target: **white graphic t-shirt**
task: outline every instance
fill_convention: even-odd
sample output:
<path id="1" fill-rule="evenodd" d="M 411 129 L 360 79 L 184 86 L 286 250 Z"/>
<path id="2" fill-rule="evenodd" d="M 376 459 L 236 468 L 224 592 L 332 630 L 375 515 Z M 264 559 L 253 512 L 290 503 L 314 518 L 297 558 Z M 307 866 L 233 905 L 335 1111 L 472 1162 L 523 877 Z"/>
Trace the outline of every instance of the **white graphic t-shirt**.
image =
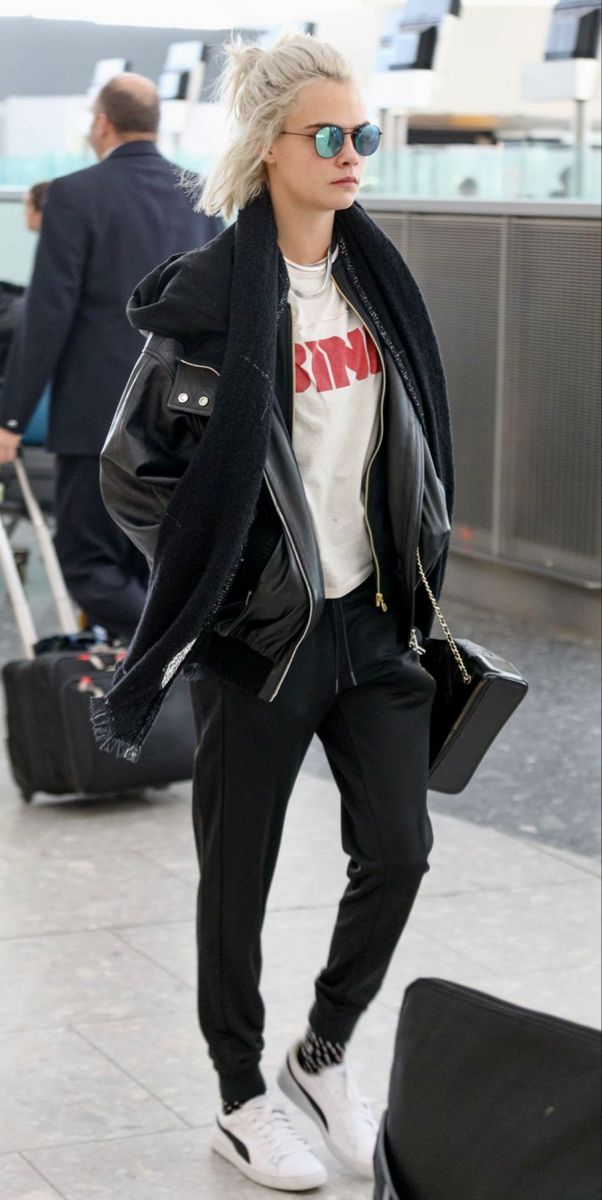
<path id="1" fill-rule="evenodd" d="M 369 332 L 333 282 L 314 298 L 299 297 L 292 288 L 304 293 L 317 292 L 326 277 L 326 260 L 309 268 L 286 261 L 291 283 L 289 299 L 292 308 L 296 380 L 294 402 L 293 444 L 313 519 L 322 562 L 327 600 L 343 597 L 366 580 L 375 568 L 365 516 L 364 476 L 377 443 L 381 394 L 383 383 L 381 359 Z"/>

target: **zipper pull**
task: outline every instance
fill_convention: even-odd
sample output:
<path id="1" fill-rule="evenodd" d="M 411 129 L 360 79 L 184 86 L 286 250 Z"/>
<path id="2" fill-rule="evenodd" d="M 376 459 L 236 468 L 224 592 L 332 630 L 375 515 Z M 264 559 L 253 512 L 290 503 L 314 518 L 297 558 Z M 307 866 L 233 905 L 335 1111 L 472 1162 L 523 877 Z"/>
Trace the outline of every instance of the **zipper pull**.
<path id="1" fill-rule="evenodd" d="M 420 657 L 426 654 L 426 649 L 419 644 L 417 636 L 416 630 L 413 626 L 411 633 L 409 644 L 409 648 Z"/>
<path id="2" fill-rule="evenodd" d="M 388 611 L 388 607 L 385 601 L 384 595 L 379 592 L 376 595 L 376 607 L 386 614 Z"/>

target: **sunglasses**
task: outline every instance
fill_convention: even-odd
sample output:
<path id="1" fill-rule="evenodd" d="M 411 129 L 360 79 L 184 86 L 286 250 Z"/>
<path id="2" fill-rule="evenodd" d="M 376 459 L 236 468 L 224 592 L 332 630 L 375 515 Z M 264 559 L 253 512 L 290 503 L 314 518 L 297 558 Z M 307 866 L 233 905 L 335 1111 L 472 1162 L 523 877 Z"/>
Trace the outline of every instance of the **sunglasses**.
<path id="1" fill-rule="evenodd" d="M 326 125 L 320 128 L 313 134 L 307 134 L 288 131 L 282 131 L 284 135 L 308 137 L 314 140 L 316 151 L 321 158 L 328 159 L 336 157 L 343 149 L 345 142 L 346 132 L 350 132 L 352 143 L 357 153 L 363 157 L 371 156 L 379 149 L 382 133 L 378 126 L 370 123 L 366 123 L 357 127 L 351 131 L 346 131 L 338 125 Z"/>

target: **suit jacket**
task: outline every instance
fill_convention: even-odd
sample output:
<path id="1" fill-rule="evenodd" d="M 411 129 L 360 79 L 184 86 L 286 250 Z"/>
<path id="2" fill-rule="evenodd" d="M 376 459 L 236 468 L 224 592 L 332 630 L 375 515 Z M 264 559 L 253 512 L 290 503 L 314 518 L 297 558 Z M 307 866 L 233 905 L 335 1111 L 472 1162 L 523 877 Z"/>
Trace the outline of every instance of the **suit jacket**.
<path id="1" fill-rule="evenodd" d="M 186 191 L 179 184 L 179 170 L 161 155 L 153 142 L 139 141 L 119 146 L 101 163 L 56 180 L 49 187 L 35 265 L 22 316 L 13 337 L 0 404 L 0 426 L 22 434 L 48 381 L 53 382 L 48 447 L 61 455 L 99 455 L 128 377 L 142 347 L 140 333 L 132 329 L 125 314 L 126 304 L 137 282 L 159 263 L 171 256 L 203 245 L 223 230 L 222 221 L 195 213 Z"/>

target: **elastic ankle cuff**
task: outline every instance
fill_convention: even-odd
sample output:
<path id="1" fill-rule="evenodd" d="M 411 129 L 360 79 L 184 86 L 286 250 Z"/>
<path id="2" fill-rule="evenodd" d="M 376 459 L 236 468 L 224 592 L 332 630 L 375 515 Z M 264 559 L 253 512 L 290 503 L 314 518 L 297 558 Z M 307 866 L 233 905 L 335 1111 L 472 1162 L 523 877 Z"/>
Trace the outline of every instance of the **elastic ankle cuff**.
<path id="1" fill-rule="evenodd" d="M 232 1105 L 242 1105 L 255 1098 L 267 1094 L 267 1087 L 260 1068 L 254 1068 L 253 1070 L 241 1075 L 233 1077 L 220 1077 L 220 1093 L 225 1104 Z"/>
<path id="2" fill-rule="evenodd" d="M 325 1041 L 346 1046 L 351 1040 L 361 1014 L 337 1013 L 328 1013 L 318 1002 L 313 1008 L 309 1016 L 310 1027 L 317 1036 Z"/>

